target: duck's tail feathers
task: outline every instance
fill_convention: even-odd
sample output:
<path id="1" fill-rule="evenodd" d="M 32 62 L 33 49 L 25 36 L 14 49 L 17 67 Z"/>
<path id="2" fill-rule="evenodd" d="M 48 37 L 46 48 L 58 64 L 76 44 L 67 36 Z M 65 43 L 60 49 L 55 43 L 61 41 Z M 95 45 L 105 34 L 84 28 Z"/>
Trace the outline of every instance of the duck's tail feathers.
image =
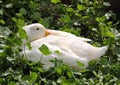
<path id="1" fill-rule="evenodd" d="M 93 60 L 98 59 L 103 55 L 104 55 L 108 48 L 108 46 L 102 46 L 104 47 L 97 48 L 94 50 L 95 52 L 91 57 L 90 55 L 89 60 Z"/>
<path id="2" fill-rule="evenodd" d="M 105 46 L 100 48 L 101 56 L 104 55 L 108 48 L 108 46 Z"/>
<path id="3" fill-rule="evenodd" d="M 102 46 L 104 47 L 100 47 L 98 50 L 98 52 L 96 56 L 96 57 L 100 58 L 103 54 L 104 55 L 108 48 L 108 46 Z"/>

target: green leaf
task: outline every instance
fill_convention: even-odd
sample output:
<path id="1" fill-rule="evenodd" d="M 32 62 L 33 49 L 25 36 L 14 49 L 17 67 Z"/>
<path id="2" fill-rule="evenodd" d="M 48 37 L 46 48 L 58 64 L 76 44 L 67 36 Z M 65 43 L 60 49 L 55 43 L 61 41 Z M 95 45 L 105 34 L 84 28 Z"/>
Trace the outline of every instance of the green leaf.
<path id="1" fill-rule="evenodd" d="M 31 1 L 31 4 L 30 2 L 29 6 L 31 9 L 31 11 L 36 10 L 38 8 L 39 4 L 35 2 Z"/>
<path id="2" fill-rule="evenodd" d="M 66 14 L 67 15 L 62 16 L 64 17 L 59 18 L 62 22 L 66 22 L 66 23 L 71 21 L 71 17 L 70 16 Z"/>
<path id="3" fill-rule="evenodd" d="M 10 81 L 8 85 L 16 85 L 16 82 L 12 81 Z"/>
<path id="4" fill-rule="evenodd" d="M 24 30 L 20 28 L 19 29 L 19 34 L 22 39 L 26 39 L 27 37 L 25 30 Z"/>
<path id="5" fill-rule="evenodd" d="M 17 22 L 16 23 L 18 27 L 23 27 L 25 25 L 25 21 L 21 19 L 17 19 Z"/>
<path id="6" fill-rule="evenodd" d="M 94 19 L 97 21 L 98 22 L 102 22 L 101 18 L 98 17 Z"/>
<path id="7" fill-rule="evenodd" d="M 43 44 L 39 49 L 45 56 L 46 54 L 46 56 L 51 54 L 51 52 L 47 46 Z"/>
<path id="8" fill-rule="evenodd" d="M 39 72 L 43 72 L 43 69 L 39 67 L 37 69 Z"/>
<path id="9" fill-rule="evenodd" d="M 72 79 L 73 75 L 72 71 L 67 71 L 67 74 L 70 79 L 71 77 Z"/>
<path id="10" fill-rule="evenodd" d="M 58 50 L 56 50 L 55 52 L 56 54 L 60 54 L 62 53 Z"/>
<path id="11" fill-rule="evenodd" d="M 23 8 L 21 8 L 19 12 L 24 15 L 27 13 L 25 9 Z"/>
<path id="12" fill-rule="evenodd" d="M 120 55 L 120 48 L 119 47 L 115 47 L 114 49 L 115 53 Z"/>
<path id="13" fill-rule="evenodd" d="M 83 66 L 85 65 L 79 61 L 77 61 L 78 66 L 82 67 Z"/>
<path id="14" fill-rule="evenodd" d="M 83 5 L 77 4 L 77 9 L 80 10 L 84 10 L 85 8 L 85 6 Z"/>
<path id="15" fill-rule="evenodd" d="M 62 69 L 60 67 L 56 67 L 55 69 L 58 74 L 61 74 L 62 73 Z"/>
<path id="16" fill-rule="evenodd" d="M 112 5 L 108 2 L 104 2 L 103 5 L 108 6 L 108 7 Z"/>
<path id="17" fill-rule="evenodd" d="M 109 37 L 114 38 L 115 38 L 115 36 L 112 32 L 108 31 L 107 34 Z"/>
<path id="18" fill-rule="evenodd" d="M 32 48 L 31 43 L 29 42 L 27 42 L 26 45 L 31 51 Z"/>
<path id="19" fill-rule="evenodd" d="M 34 12 L 32 16 L 33 19 L 38 20 L 42 17 L 41 16 L 39 12 Z"/>
<path id="20" fill-rule="evenodd" d="M 33 82 L 36 81 L 36 80 L 38 76 L 36 72 L 31 72 L 30 75 L 31 80 L 29 81 Z"/>
<path id="21" fill-rule="evenodd" d="M 0 19 L 0 22 L 1 24 L 5 24 L 5 21 L 2 19 Z"/>
<path id="22" fill-rule="evenodd" d="M 11 3 L 8 4 L 4 7 L 8 8 L 12 8 L 13 6 L 13 4 Z"/>
<path id="23" fill-rule="evenodd" d="M 51 3 L 56 3 L 60 2 L 60 0 L 51 0 Z"/>
<path id="24" fill-rule="evenodd" d="M 0 83 L 4 82 L 4 78 L 0 78 Z"/>
<path id="25" fill-rule="evenodd" d="M 107 19 L 106 16 L 101 16 L 103 17 L 97 17 L 94 19 L 98 22 L 103 22 Z"/>
<path id="26" fill-rule="evenodd" d="M 17 27 L 21 28 L 25 25 L 25 21 L 22 19 L 18 19 L 13 17 L 12 20 L 16 23 Z"/>
<path id="27" fill-rule="evenodd" d="M 49 27 L 49 22 L 48 24 L 49 20 L 50 19 L 44 18 L 40 18 L 39 20 L 39 24 L 40 22 L 43 26 L 48 27 Z"/>
<path id="28" fill-rule="evenodd" d="M 0 15 L 3 15 L 3 10 L 0 10 Z"/>
<path id="29" fill-rule="evenodd" d="M 74 11 L 73 8 L 67 8 L 66 11 L 69 12 L 73 12 Z"/>
<path id="30" fill-rule="evenodd" d="M 64 22 L 70 22 L 71 19 L 69 15 L 64 15 Z"/>

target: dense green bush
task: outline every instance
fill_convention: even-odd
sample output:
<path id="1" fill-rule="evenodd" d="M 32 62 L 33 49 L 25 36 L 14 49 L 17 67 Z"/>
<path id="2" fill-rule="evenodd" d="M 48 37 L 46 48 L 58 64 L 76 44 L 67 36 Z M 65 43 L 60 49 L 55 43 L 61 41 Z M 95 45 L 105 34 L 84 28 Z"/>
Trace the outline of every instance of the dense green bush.
<path id="1" fill-rule="evenodd" d="M 114 13 L 112 13 L 112 11 L 108 9 L 110 5 L 109 3 L 103 0 L 71 0 L 70 2 L 66 2 L 63 0 L 4 0 L 0 1 L 0 55 L 0 85 L 38 85 L 43 84 L 52 85 L 119 85 L 120 83 L 120 33 L 119 26 L 117 26 L 119 22 L 116 17 Z M 53 29 L 60 30 L 72 33 L 78 36 L 89 38 L 93 40 L 91 43 L 95 46 L 100 46 L 109 45 L 109 48 L 106 54 L 98 60 L 96 62 L 95 60 L 90 62 L 88 68 L 84 70 L 78 72 L 74 72 L 70 67 L 63 64 L 62 61 L 56 60 L 51 61 L 55 64 L 55 67 L 48 70 L 49 71 L 44 71 L 42 68 L 42 64 L 40 63 L 36 63 L 30 62 L 22 58 L 19 53 L 21 52 L 21 39 L 26 37 L 26 36 L 21 29 L 25 24 L 36 23 L 34 22 L 38 22 L 42 24 L 46 27 L 50 29 Z M 20 36 L 17 36 L 19 32 Z"/>

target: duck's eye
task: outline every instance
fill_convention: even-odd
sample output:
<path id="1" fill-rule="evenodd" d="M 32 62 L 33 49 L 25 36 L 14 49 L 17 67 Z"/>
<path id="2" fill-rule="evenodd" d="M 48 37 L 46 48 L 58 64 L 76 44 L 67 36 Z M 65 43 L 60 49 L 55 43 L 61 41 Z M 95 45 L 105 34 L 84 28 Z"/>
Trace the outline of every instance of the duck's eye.
<path id="1" fill-rule="evenodd" d="M 39 30 L 39 28 L 36 28 L 36 30 Z"/>

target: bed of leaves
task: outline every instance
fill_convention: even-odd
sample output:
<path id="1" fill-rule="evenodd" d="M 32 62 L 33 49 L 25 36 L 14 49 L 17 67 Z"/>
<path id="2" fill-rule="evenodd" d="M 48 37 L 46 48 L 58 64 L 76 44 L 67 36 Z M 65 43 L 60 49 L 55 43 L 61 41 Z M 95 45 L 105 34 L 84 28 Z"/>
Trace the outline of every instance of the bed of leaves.
<path id="1" fill-rule="evenodd" d="M 120 85 L 120 38 L 119 21 L 114 13 L 110 10 L 109 9 L 110 3 L 105 0 L 50 0 L 0 0 L 0 85 L 55 85 Z M 57 59 L 50 61 L 55 64 L 55 67 L 50 69 L 46 71 L 42 69 L 42 65 L 39 61 L 39 63 L 30 62 L 25 59 L 20 55 L 22 41 L 20 40 L 26 37 L 26 36 L 24 32 L 20 30 L 25 24 L 29 24 L 37 22 L 43 24 L 46 28 L 60 30 L 72 33 L 78 36 L 89 38 L 93 40 L 91 44 L 95 46 L 103 46 L 108 45 L 109 47 L 107 53 L 98 60 L 91 61 L 87 69 L 77 72 L 73 71 L 69 66 L 63 64 L 61 60 L 55 60 Z M 19 32 L 20 36 L 17 36 Z M 46 50 L 46 48 L 43 49 Z"/>

